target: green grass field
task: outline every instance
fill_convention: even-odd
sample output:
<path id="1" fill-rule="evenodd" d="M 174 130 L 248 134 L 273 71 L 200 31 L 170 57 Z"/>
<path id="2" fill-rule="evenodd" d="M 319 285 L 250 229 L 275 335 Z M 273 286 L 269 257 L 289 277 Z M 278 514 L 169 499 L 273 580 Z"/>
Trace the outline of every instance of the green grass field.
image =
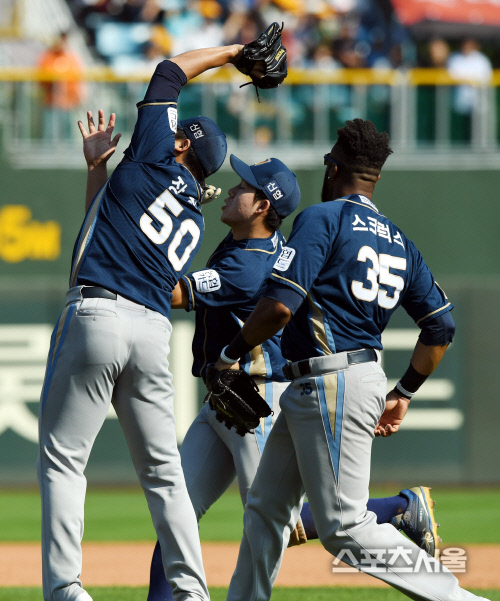
<path id="1" fill-rule="evenodd" d="M 436 520 L 441 523 L 440 534 L 447 545 L 458 543 L 500 543 L 500 521 L 497 516 L 500 505 L 500 488 L 482 489 L 471 488 L 461 489 L 435 488 L 432 495 L 436 502 Z M 154 540 L 155 536 L 144 497 L 140 489 L 91 490 L 87 493 L 84 541 L 127 541 Z M 40 505 L 37 491 L 12 491 L 0 490 L 0 541 L 38 541 L 40 534 Z M 200 523 L 200 534 L 203 541 L 239 541 L 241 536 L 243 511 L 237 490 L 232 487 L 209 511 Z M 398 492 L 399 488 L 395 486 L 390 488 L 373 488 L 372 493 L 373 497 L 391 495 Z"/>
<path id="2" fill-rule="evenodd" d="M 391 589 L 357 588 L 344 588 L 336 587 L 324 588 L 319 587 L 315 588 L 275 588 L 273 592 L 272 601 L 400 601 L 405 598 L 398 591 Z M 141 587 L 118 588 L 88 587 L 88 591 L 96 601 L 145 601 L 147 594 L 147 588 Z M 37 588 L 0 588 L 0 601 L 41 601 L 41 590 Z M 473 590 L 480 596 L 485 596 L 492 601 L 500 601 L 500 590 L 485 590 Z M 212 601 L 225 601 L 227 589 L 212 587 L 210 591 Z"/>
<path id="3" fill-rule="evenodd" d="M 438 488 L 432 491 L 437 504 L 436 518 L 442 525 L 440 532 L 446 545 L 474 543 L 500 543 L 500 526 L 498 518 L 498 508 L 500 504 L 500 488 L 478 489 L 473 488 L 457 489 Z M 84 541 L 154 541 L 155 537 L 143 493 L 138 489 L 91 490 L 87 493 L 85 532 Z M 39 497 L 37 491 L 12 491 L 0 490 L 0 542 L 39 541 L 40 521 Z M 397 601 L 403 599 L 400 593 L 391 589 L 318 587 L 314 588 L 276 588 L 273 593 L 272 601 L 370 601 Z M 242 509 L 237 489 L 231 488 L 210 510 L 201 522 L 200 534 L 203 541 L 239 541 L 242 527 Z M 146 587 L 112 588 L 89 587 L 89 591 L 96 601 L 145 601 L 148 593 Z M 41 601 L 41 588 L 5 588 L 0 587 L 0 601 Z M 388 496 L 398 492 L 398 486 L 373 489 L 372 496 Z M 227 589 L 211 587 L 211 601 L 225 601 Z M 500 601 L 500 590 L 481 590 L 476 593 L 493 601 Z"/>

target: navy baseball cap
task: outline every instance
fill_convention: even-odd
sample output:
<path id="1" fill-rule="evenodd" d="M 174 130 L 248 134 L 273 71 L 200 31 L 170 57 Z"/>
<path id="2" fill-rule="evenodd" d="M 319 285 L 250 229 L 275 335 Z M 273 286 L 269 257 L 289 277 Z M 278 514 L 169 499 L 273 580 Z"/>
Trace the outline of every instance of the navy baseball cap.
<path id="1" fill-rule="evenodd" d="M 224 161 L 227 153 L 227 144 L 225 135 L 214 121 L 204 116 L 197 116 L 199 117 L 185 119 L 179 122 L 179 126 L 186 134 L 199 160 L 205 176 L 206 177 L 216 172 L 220 168 Z"/>
<path id="2" fill-rule="evenodd" d="M 271 158 L 253 165 L 248 165 L 238 158 L 232 153 L 230 157 L 230 162 L 233 169 L 241 178 L 252 186 L 262 191 L 268 199 L 281 219 L 291 214 L 298 207 L 300 200 L 300 189 L 296 179 L 296 175 L 281 161 L 275 158 Z"/>

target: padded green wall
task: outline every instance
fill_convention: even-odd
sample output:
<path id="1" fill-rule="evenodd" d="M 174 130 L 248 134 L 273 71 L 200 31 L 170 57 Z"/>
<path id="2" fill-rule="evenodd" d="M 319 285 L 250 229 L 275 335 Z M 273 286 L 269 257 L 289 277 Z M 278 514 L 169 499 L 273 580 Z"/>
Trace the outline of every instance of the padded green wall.
<path id="1" fill-rule="evenodd" d="M 441 376 L 453 379 L 456 391 L 452 404 L 465 414 L 465 422 L 462 428 L 446 432 L 415 430 L 387 440 L 377 440 L 374 445 L 373 475 L 376 480 L 399 480 L 410 477 L 425 478 L 427 482 L 500 482 L 500 447 L 496 441 L 500 413 L 495 372 L 499 357 L 500 321 L 497 310 L 500 300 L 499 234 L 500 212 L 496 190 L 500 177 L 495 171 L 385 171 L 377 187 L 374 199 L 381 212 L 387 215 L 415 241 L 439 282 L 456 305 L 454 316 L 457 323 L 457 340 L 441 366 Z M 84 170 L 15 170 L 0 161 L 1 202 L 0 211 L 0 325 L 16 323 L 54 323 L 61 308 L 68 277 L 73 244 L 83 217 L 83 202 L 86 174 Z M 112 473 L 118 481 L 135 480 L 119 425 L 115 421 L 105 425 L 106 435 L 98 438 L 89 469 L 89 481 L 108 481 Z M 36 446 L 8 430 L 0 434 L 0 483 L 34 482 Z M 61 225 L 60 254 L 56 260 L 27 259 L 17 262 L 6 262 L 6 249 L 42 232 L 34 222 L 56 222 Z M 220 221 L 220 201 L 205 206 L 206 232 L 202 249 L 194 261 L 193 269 L 200 268 L 228 229 Z M 319 201 L 324 170 L 297 172 L 302 192 L 302 208 Z M 29 207 L 32 219 L 21 228 L 5 221 L 5 205 Z M 387 354 L 386 369 L 390 378 L 397 378 L 405 368 L 409 354 Z M 210 180 L 226 190 L 239 180 L 232 171 L 224 171 Z M 397 328 L 410 326 L 406 316 L 398 313 L 394 320 Z M 290 217 L 282 229 L 288 234 L 293 223 Z"/>

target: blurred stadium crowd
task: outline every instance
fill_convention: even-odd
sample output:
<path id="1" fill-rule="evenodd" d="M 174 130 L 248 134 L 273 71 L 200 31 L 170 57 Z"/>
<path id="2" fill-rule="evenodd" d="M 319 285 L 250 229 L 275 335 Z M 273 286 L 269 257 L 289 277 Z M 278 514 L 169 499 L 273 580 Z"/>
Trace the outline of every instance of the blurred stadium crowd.
<path id="1" fill-rule="evenodd" d="M 175 55 L 190 49 L 234 43 L 245 43 L 251 41 L 272 21 L 285 22 L 284 39 L 291 67 L 328 69 L 345 68 L 408 68 L 414 66 L 446 67 L 452 47 L 460 53 L 457 40 L 450 46 L 444 39 L 434 39 L 418 46 L 395 16 L 390 0 L 67 0 L 77 24 L 85 30 L 89 45 L 98 57 L 120 71 L 124 71 L 153 66 L 163 57 Z M 496 63 L 498 58 L 493 47 L 485 59 Z M 473 49 L 476 59 L 479 48 L 477 42 Z"/>
<path id="2" fill-rule="evenodd" d="M 89 42 L 99 56 L 117 68 L 131 68 L 154 62 L 162 55 L 175 55 L 190 49 L 234 43 L 245 43 L 254 39 L 271 21 L 285 21 L 284 43 L 288 50 L 289 64 L 293 67 L 370 67 L 375 66 L 398 67 L 405 61 L 411 62 L 412 58 L 404 55 L 406 33 L 380 1 L 373 0 L 139 0 L 68 0 L 76 22 L 86 30 Z"/>
<path id="3" fill-rule="evenodd" d="M 32 116 L 27 124 L 14 128 L 21 139 L 68 139 L 79 135 L 71 125 L 90 98 L 115 110 L 135 104 L 126 100 L 142 93 L 132 88 L 136 74 L 143 85 L 160 61 L 191 49 L 253 41 L 272 21 L 284 22 L 283 41 L 287 48 L 289 68 L 299 70 L 291 85 L 264 99 L 250 120 L 240 99 L 249 92 L 221 82 L 206 94 L 200 86 L 192 86 L 184 96 L 186 111 L 207 113 L 224 122 L 225 129 L 235 138 L 267 143 L 292 139 L 307 144 L 332 135 L 343 122 L 358 114 L 370 119 L 402 144 L 435 144 L 464 143 L 484 147 L 500 142 L 500 127 L 490 127 L 491 113 L 500 114 L 499 85 L 489 94 L 494 67 L 500 67 L 500 25 L 487 35 L 473 23 L 452 34 L 447 30 L 416 35 L 410 24 L 400 22 L 401 6 L 432 4 L 432 0 L 211 0 L 36 0 L 39 18 L 31 18 L 31 32 L 38 26 L 38 34 L 4 43 L 0 35 L 0 66 L 39 66 L 33 80 L 6 88 L 6 101 L 15 105 L 17 97 L 29 100 Z M 401 103 L 393 85 L 408 85 L 410 72 L 416 67 L 438 68 L 430 80 L 399 94 L 413 95 L 411 102 Z M 85 80 L 85 67 L 110 66 L 101 83 Z M 0 0 L 0 5 L 25 5 L 21 0 Z M 400 71 L 404 76 L 391 81 L 391 70 Z M 340 77 L 325 85 L 327 74 Z M 382 78 L 372 82 L 370 76 L 381 72 Z M 305 84 L 301 70 L 307 70 L 309 78 Z M 449 75 L 458 85 L 449 86 Z M 360 72 L 353 69 L 377 70 Z"/>

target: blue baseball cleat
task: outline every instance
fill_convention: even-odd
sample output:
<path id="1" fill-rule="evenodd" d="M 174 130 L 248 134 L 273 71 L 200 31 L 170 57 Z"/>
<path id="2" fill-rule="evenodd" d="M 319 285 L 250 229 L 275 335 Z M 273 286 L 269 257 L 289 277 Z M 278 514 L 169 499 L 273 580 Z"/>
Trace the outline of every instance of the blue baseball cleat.
<path id="1" fill-rule="evenodd" d="M 438 545 L 442 541 L 437 532 L 438 525 L 434 518 L 434 513 L 433 509 L 435 504 L 430 495 L 430 487 L 419 486 L 409 489 L 404 489 L 399 493 L 408 500 L 408 508 L 404 513 L 394 517 L 391 522 L 393 526 L 405 533 L 412 541 L 434 558 L 438 559 Z"/>

